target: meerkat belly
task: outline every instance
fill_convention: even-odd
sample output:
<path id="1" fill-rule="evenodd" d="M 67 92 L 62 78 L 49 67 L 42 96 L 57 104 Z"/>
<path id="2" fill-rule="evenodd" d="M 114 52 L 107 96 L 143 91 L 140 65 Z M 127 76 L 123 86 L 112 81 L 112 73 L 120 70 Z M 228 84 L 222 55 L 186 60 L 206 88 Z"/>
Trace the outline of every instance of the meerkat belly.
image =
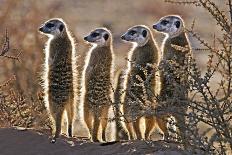
<path id="1" fill-rule="evenodd" d="M 73 81 L 72 72 L 72 68 L 71 64 L 62 64 L 52 67 L 49 73 L 49 95 L 50 93 L 49 99 L 58 104 L 62 104 L 68 100 L 73 90 Z"/>
<path id="2" fill-rule="evenodd" d="M 128 90 L 133 92 L 138 98 L 143 98 L 144 95 L 152 95 L 148 92 L 151 91 L 153 93 L 154 93 L 154 89 L 151 87 L 154 87 L 154 83 L 155 77 L 153 71 L 152 73 L 153 68 L 146 65 L 142 64 L 144 65 L 139 65 L 141 66 L 137 68 L 133 68 L 129 77 L 128 84 Z"/>
<path id="3" fill-rule="evenodd" d="M 128 113 L 137 113 L 139 116 L 139 113 L 138 112 L 143 110 L 144 105 L 147 99 L 148 100 L 152 102 L 152 100 L 154 93 L 154 86 L 153 81 L 155 77 L 155 76 L 152 75 L 151 70 L 153 69 L 145 67 L 145 65 L 144 65 L 142 66 L 143 70 L 136 68 L 137 69 L 132 69 L 131 74 L 128 78 L 129 78 L 128 81 L 126 94 L 125 105 L 125 112 Z"/>
<path id="4" fill-rule="evenodd" d="M 110 75 L 107 75 L 103 74 L 104 72 L 99 73 L 101 74 L 96 74 L 89 78 L 89 80 L 87 86 L 86 96 L 88 100 L 88 103 L 92 105 L 105 105 L 109 104 L 110 96 L 109 97 L 110 91 Z"/>
<path id="5" fill-rule="evenodd" d="M 134 85 L 134 83 L 132 79 L 128 80 L 128 81 L 126 93 L 124 105 L 124 113 L 128 120 L 129 119 L 136 119 L 142 112 L 143 106 L 142 101 L 143 103 L 143 90 L 141 86 Z"/>
<path id="6" fill-rule="evenodd" d="M 185 67 L 186 53 L 180 53 L 180 51 L 177 51 L 173 49 L 173 51 L 171 51 L 165 55 L 165 59 L 162 63 L 162 69 L 161 74 L 162 78 L 161 80 L 162 86 L 161 93 L 165 100 L 167 98 L 179 97 L 183 95 L 184 94 L 177 93 L 176 91 L 179 86 L 180 88 L 182 84 L 186 84 L 182 82 L 187 80 L 183 80 L 184 77 L 182 76 L 183 72 L 183 68 Z M 183 93 L 185 93 L 184 91 Z"/>
<path id="7" fill-rule="evenodd" d="M 140 99 L 142 99 L 143 95 L 143 89 L 141 84 L 143 84 L 139 82 L 135 82 L 134 78 L 130 78 L 128 81 L 127 92 L 127 98 L 129 98 L 133 100 Z"/>

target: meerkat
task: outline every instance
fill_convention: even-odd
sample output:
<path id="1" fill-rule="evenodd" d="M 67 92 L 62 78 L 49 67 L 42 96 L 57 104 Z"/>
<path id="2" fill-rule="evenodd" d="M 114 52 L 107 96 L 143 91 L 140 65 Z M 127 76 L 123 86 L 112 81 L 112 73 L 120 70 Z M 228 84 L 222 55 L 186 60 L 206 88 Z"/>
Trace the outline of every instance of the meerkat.
<path id="1" fill-rule="evenodd" d="M 185 85 L 187 82 L 188 77 L 183 75 L 179 77 L 175 75 L 174 70 L 178 70 L 181 71 L 181 67 L 186 66 L 186 60 L 188 60 L 188 55 L 191 54 L 190 46 L 188 38 L 184 30 L 185 25 L 183 20 L 180 16 L 176 15 L 169 15 L 161 18 L 158 22 L 153 25 L 153 28 L 157 31 L 165 34 L 166 36 L 162 44 L 162 57 L 160 65 L 161 67 L 161 75 L 160 80 L 161 84 L 160 93 L 161 101 L 166 101 L 169 99 L 179 98 L 177 99 L 182 100 L 187 99 L 188 93 L 187 89 Z M 185 124 L 185 119 L 184 115 L 187 110 L 187 106 L 178 103 L 174 103 L 174 106 L 176 106 L 179 114 L 172 114 L 176 121 L 181 135 L 183 136 L 184 132 Z M 158 122 L 162 128 L 163 132 L 164 130 L 164 135 L 168 135 L 167 130 L 166 120 L 159 119 Z M 174 62 L 177 67 L 173 69 L 165 67 L 172 63 Z M 169 82 L 170 75 L 172 75 L 175 82 Z M 174 46 L 182 47 L 188 50 L 183 51 L 182 48 L 178 49 Z M 186 72 L 186 71 L 182 69 L 182 72 Z M 180 88 L 177 87 L 176 82 Z"/>
<path id="2" fill-rule="evenodd" d="M 155 75 L 155 70 L 153 66 L 159 62 L 159 49 L 157 45 L 149 28 L 143 25 L 138 25 L 129 29 L 126 33 L 121 36 L 122 40 L 133 43 L 134 46 L 128 55 L 129 60 L 127 70 L 124 91 L 125 89 L 125 94 L 122 100 L 123 104 L 123 109 L 126 121 L 126 126 L 130 135 L 130 139 L 135 139 L 134 130 L 137 138 L 138 139 L 149 139 L 151 133 L 154 128 L 156 121 L 155 117 L 149 115 L 145 115 L 145 137 L 142 133 L 141 128 L 141 121 L 143 117 L 140 115 L 142 111 L 142 106 L 149 101 L 154 106 L 154 100 L 156 80 Z M 145 93 L 141 85 L 141 81 L 138 80 L 138 76 L 141 78 L 144 84 L 146 83 L 146 87 Z M 144 99 L 146 93 L 148 98 Z"/>
<path id="3" fill-rule="evenodd" d="M 45 59 L 43 81 L 44 93 L 45 97 L 44 98 L 46 106 L 51 116 L 53 124 L 52 129 L 52 133 L 53 137 L 51 142 L 54 143 L 59 136 L 61 132 L 61 127 L 63 114 L 66 109 L 68 121 L 68 136 L 72 138 L 72 126 L 74 117 L 75 101 L 75 76 L 76 71 L 75 60 L 75 53 L 76 53 L 74 40 L 71 35 L 66 24 L 63 20 L 58 18 L 54 18 L 47 21 L 38 29 L 43 34 L 48 36 L 49 38 L 46 45 L 45 52 Z"/>
<path id="4" fill-rule="evenodd" d="M 108 29 L 104 28 L 97 28 L 91 32 L 91 33 L 83 39 L 94 46 L 89 50 L 85 65 L 83 76 L 83 89 L 84 87 L 82 98 L 83 103 L 84 107 L 84 119 L 87 126 L 90 132 L 91 137 L 92 141 L 96 142 L 100 141 L 99 137 L 100 125 L 102 128 L 102 132 L 101 139 L 106 142 L 106 130 L 108 119 L 107 119 L 112 97 L 112 86 L 111 88 L 113 65 L 113 57 L 114 57 L 112 45 L 112 34 Z"/>

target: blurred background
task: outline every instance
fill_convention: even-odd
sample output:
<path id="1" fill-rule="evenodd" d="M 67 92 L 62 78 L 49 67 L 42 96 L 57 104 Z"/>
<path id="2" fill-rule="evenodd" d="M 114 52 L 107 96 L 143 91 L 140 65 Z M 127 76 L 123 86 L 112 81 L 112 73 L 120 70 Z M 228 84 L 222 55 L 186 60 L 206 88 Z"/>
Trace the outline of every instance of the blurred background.
<path id="1" fill-rule="evenodd" d="M 183 17 L 187 27 L 190 27 L 194 19 L 196 20 L 195 27 L 195 31 L 199 33 L 202 37 L 212 43 L 213 34 L 217 34 L 218 29 L 215 21 L 212 20 L 207 12 L 199 7 L 194 6 L 174 5 L 166 3 L 162 0 L 42 0 L 38 1 L 30 0 L 0 0 L 0 33 L 3 37 L 7 27 L 9 33 L 10 43 L 10 50 L 6 55 L 15 56 L 20 50 L 22 53 L 19 61 L 0 57 L 0 84 L 14 75 L 16 76 L 16 80 L 11 86 L 20 93 L 24 95 L 27 103 L 33 102 L 33 100 L 41 90 L 40 81 L 40 74 L 42 70 L 42 66 L 44 59 L 43 49 L 47 38 L 38 32 L 38 27 L 44 22 L 50 18 L 57 17 L 64 19 L 75 36 L 77 41 L 77 51 L 81 58 L 79 62 L 81 69 L 82 67 L 84 58 L 90 46 L 85 43 L 82 38 L 93 29 L 104 26 L 112 31 L 114 40 L 113 40 L 115 56 L 115 70 L 121 68 L 125 68 L 127 55 L 132 45 L 121 41 L 120 36 L 130 27 L 139 24 L 143 24 L 148 26 L 151 28 L 153 23 L 163 16 L 170 14 L 177 14 Z M 193 53 L 200 68 L 204 71 L 207 63 L 207 52 L 198 52 Z M 160 46 L 164 36 L 153 31 L 155 38 Z M 198 47 L 199 43 L 190 36 L 190 40 L 193 47 Z M 220 0 L 215 0 L 215 3 L 219 5 L 222 9 L 227 6 Z"/>
<path id="2" fill-rule="evenodd" d="M 193 20 L 196 20 L 195 28 L 197 32 L 199 32 L 204 39 L 211 38 L 217 30 L 216 23 L 210 19 L 210 17 L 206 11 L 200 8 L 192 6 L 173 5 L 162 1 L 164 0 L 42 0 L 38 1 L 30 0 L 0 0 L 0 34 L 4 35 L 6 27 L 8 29 L 10 40 L 10 45 L 11 49 L 7 55 L 16 55 L 18 51 L 11 50 L 14 49 L 22 50 L 21 61 L 19 62 L 0 57 L 0 82 L 7 80 L 11 75 L 16 75 L 17 81 L 15 86 L 20 91 L 30 96 L 34 96 L 40 88 L 39 83 L 41 68 L 44 58 L 43 49 L 47 38 L 37 32 L 38 28 L 42 23 L 50 18 L 56 17 L 63 18 L 68 24 L 70 29 L 77 38 L 77 43 L 78 53 L 83 61 L 89 47 L 81 39 L 93 29 L 104 26 L 108 28 L 112 31 L 114 39 L 115 65 L 115 70 L 121 67 L 125 67 L 126 61 L 125 59 L 131 47 L 131 45 L 120 40 L 120 35 L 126 31 L 130 27 L 137 24 L 143 24 L 149 26 L 151 29 L 152 24 L 161 17 L 168 14 L 179 14 L 184 18 L 187 27 L 190 27 Z M 193 54 L 196 58 L 199 65 L 204 69 L 207 52 L 198 52 Z M 159 45 L 160 45 L 164 35 L 153 32 Z M 222 7 L 226 7 L 221 0 L 214 1 Z M 190 38 L 190 40 L 193 46 L 197 46 L 197 42 Z"/>

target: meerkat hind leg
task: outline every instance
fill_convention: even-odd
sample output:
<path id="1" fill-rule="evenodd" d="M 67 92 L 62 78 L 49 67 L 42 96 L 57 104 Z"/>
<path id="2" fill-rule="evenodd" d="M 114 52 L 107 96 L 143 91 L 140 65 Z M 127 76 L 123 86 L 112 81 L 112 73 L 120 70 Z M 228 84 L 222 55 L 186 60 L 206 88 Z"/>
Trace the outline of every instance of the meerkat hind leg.
<path id="1" fill-rule="evenodd" d="M 98 133 L 99 135 L 99 130 L 101 123 L 100 125 L 101 120 L 100 122 L 101 117 L 100 119 L 99 116 L 96 112 L 94 115 L 94 118 L 93 129 L 92 136 L 92 140 L 95 142 L 99 142 L 98 136 L 99 138 Z"/>
<path id="2" fill-rule="evenodd" d="M 168 122 L 167 121 L 167 117 L 163 116 L 162 116 L 158 118 L 156 118 L 156 120 L 159 128 L 163 133 L 163 140 L 168 140 L 169 136 L 167 124 Z"/>
<path id="3" fill-rule="evenodd" d="M 130 139 L 130 140 L 134 140 L 135 138 L 134 133 L 133 122 L 126 122 L 125 124 L 128 131 L 128 132 Z"/>
<path id="4" fill-rule="evenodd" d="M 71 137 L 73 136 L 72 133 L 73 128 L 72 130 L 74 115 L 74 105 L 71 100 L 66 106 L 66 108 L 68 119 L 68 136 Z"/>
<path id="5" fill-rule="evenodd" d="M 52 139 L 51 142 L 54 143 L 56 142 L 56 138 L 58 138 L 61 132 L 62 118 L 64 110 L 64 108 L 62 107 L 58 107 L 57 109 L 56 107 L 56 112 L 52 114 L 53 120 L 54 118 L 55 131 Z M 54 109 L 53 110 L 54 112 Z"/>
<path id="6" fill-rule="evenodd" d="M 103 107 L 101 114 L 101 118 L 99 119 L 101 119 L 102 133 L 102 140 L 105 141 L 106 141 L 106 129 L 108 122 L 108 114 L 109 106 L 104 106 L 106 107 Z"/>
<path id="7" fill-rule="evenodd" d="M 137 138 L 137 139 L 142 140 L 143 138 L 141 130 L 141 119 L 143 118 L 139 118 L 134 122 L 133 123 L 134 128 Z"/>
<path id="8" fill-rule="evenodd" d="M 174 117 L 176 121 L 177 125 L 176 123 L 177 129 L 177 137 L 179 134 L 179 136 L 184 143 L 188 143 L 186 141 L 186 132 L 185 134 L 186 130 L 185 117 L 183 115 L 177 114 L 175 115 L 174 116 Z"/>
<path id="9" fill-rule="evenodd" d="M 145 120 L 145 128 L 146 126 L 145 131 L 145 138 L 146 140 L 150 140 L 150 136 L 155 126 L 156 122 L 156 120 L 154 116 L 150 117 L 146 117 Z"/>
<path id="10" fill-rule="evenodd" d="M 92 138 L 93 132 L 93 114 L 91 110 L 90 111 L 89 107 L 85 106 L 84 109 L 84 119 L 88 129 L 89 130 L 90 138 Z"/>

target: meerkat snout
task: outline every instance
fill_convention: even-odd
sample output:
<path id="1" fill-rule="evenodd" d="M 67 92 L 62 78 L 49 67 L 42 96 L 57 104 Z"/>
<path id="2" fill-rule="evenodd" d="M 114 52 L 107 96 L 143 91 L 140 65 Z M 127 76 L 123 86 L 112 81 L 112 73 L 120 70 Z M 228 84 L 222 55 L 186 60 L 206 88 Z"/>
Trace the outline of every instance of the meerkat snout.
<path id="1" fill-rule="evenodd" d="M 39 31 L 42 32 L 43 31 L 43 27 L 39 27 Z"/>
<path id="2" fill-rule="evenodd" d="M 84 40 L 87 41 L 87 37 L 88 36 L 84 37 Z"/>
<path id="3" fill-rule="evenodd" d="M 153 26 L 153 29 L 157 29 L 157 25 L 155 23 Z"/>
<path id="4" fill-rule="evenodd" d="M 125 36 L 123 34 L 121 37 L 122 40 L 125 40 Z"/>

